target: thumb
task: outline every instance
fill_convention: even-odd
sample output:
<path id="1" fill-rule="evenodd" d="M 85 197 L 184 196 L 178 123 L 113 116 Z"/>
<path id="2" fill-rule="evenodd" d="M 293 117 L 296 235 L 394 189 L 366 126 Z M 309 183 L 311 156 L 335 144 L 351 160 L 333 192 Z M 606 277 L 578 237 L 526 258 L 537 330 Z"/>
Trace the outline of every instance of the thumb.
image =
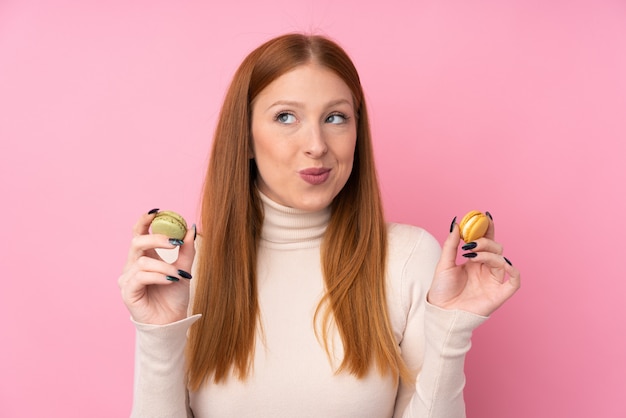
<path id="1" fill-rule="evenodd" d="M 195 254 L 196 225 L 195 224 L 187 230 L 187 233 L 184 238 L 184 243 L 179 249 L 178 259 L 177 262 L 188 270 L 191 268 Z"/>
<path id="2" fill-rule="evenodd" d="M 450 232 L 443 244 L 441 256 L 437 268 L 437 272 L 438 272 L 456 267 L 456 262 L 458 246 L 460 242 L 460 232 L 455 216 L 450 226 Z"/>

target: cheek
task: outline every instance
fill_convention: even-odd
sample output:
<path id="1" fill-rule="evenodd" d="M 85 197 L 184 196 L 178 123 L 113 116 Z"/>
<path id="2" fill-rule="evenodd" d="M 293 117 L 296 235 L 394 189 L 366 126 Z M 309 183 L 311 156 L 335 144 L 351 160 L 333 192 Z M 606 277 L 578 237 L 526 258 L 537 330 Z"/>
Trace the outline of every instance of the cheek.
<path id="1" fill-rule="evenodd" d="M 264 121 L 256 117 L 253 109 L 251 118 L 250 137 L 250 147 L 252 158 L 256 158 L 257 154 L 262 154 L 266 152 L 267 145 L 268 143 L 267 138 L 271 136 L 270 132 L 268 132 L 268 128 L 264 122 Z"/>
<path id="2" fill-rule="evenodd" d="M 356 141 L 352 139 L 348 139 L 347 141 L 342 141 L 340 146 L 336 150 L 336 154 L 338 159 L 344 163 L 352 165 L 355 155 Z"/>
<path id="3" fill-rule="evenodd" d="M 283 143 L 270 136 L 265 135 L 263 136 L 256 136 L 253 141 L 254 153 L 253 157 L 259 170 L 261 175 L 270 176 L 275 175 L 274 170 L 285 168 L 291 160 L 290 153 L 290 149 Z"/>
<path id="4" fill-rule="evenodd" d="M 255 127 L 254 124 L 251 130 L 251 146 L 253 157 L 259 159 L 259 158 L 263 159 L 271 150 L 269 146 L 269 142 L 267 139 L 269 135 L 266 130 L 261 127 Z"/>
<path id="5" fill-rule="evenodd" d="M 341 146 L 335 149 L 335 157 L 337 161 L 340 171 L 338 172 L 339 176 L 337 177 L 338 183 L 341 187 L 345 186 L 345 185 L 353 170 L 354 163 L 355 145 L 354 143 L 349 140 L 347 142 L 343 142 Z"/>

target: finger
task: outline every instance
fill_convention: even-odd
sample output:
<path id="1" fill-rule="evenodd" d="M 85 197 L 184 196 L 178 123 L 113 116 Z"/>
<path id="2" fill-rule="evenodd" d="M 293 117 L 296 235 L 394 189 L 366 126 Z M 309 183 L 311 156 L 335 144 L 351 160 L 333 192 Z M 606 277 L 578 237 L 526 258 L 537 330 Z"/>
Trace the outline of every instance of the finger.
<path id="1" fill-rule="evenodd" d="M 447 270 L 456 266 L 456 262 L 458 246 L 460 242 L 460 233 L 455 216 L 450 227 L 450 232 L 443 244 L 442 249 L 442 253 L 439 262 L 437 266 L 437 271 Z"/>
<path id="2" fill-rule="evenodd" d="M 466 244 L 461 247 L 463 251 L 470 251 L 477 252 L 482 251 L 489 252 L 501 255 L 503 254 L 503 246 L 499 243 L 487 238 L 479 238 L 472 242 Z"/>
<path id="3" fill-rule="evenodd" d="M 161 279 L 165 277 L 190 279 L 191 277 L 188 272 L 159 259 L 155 259 L 147 256 L 142 256 L 136 261 L 120 279 L 120 285 L 122 286 L 126 284 L 126 282 L 133 280 L 134 276 L 140 275 L 144 273 L 155 274 L 160 275 Z M 146 284 L 155 284 L 153 281 Z"/>
<path id="4" fill-rule="evenodd" d="M 521 281 L 520 272 L 507 261 L 506 258 L 502 257 L 505 261 L 503 268 L 510 279 L 501 283 L 500 290 L 500 301 L 499 306 L 515 294 L 520 287 Z"/>
<path id="5" fill-rule="evenodd" d="M 509 275 L 509 279 L 507 283 L 510 289 L 510 293 L 509 297 L 518 290 L 521 286 L 521 276 L 519 270 L 515 267 L 512 264 L 507 258 L 503 257 L 506 263 L 505 268 L 506 273 Z"/>
<path id="6" fill-rule="evenodd" d="M 149 233 L 150 224 L 160 209 L 153 209 L 148 212 L 143 214 L 138 220 L 133 228 L 133 236 L 144 235 Z"/>
<path id="7" fill-rule="evenodd" d="M 178 266 L 182 266 L 187 270 L 191 269 L 192 264 L 195 256 L 195 248 L 196 228 L 195 224 L 190 228 L 188 228 L 187 232 L 184 238 L 184 244 L 180 247 L 178 257 L 176 264 Z"/>
<path id="8" fill-rule="evenodd" d="M 166 275 L 159 272 L 147 271 L 139 271 L 129 275 L 121 276 L 118 283 L 123 294 L 136 294 L 141 292 L 146 287 L 153 285 L 167 285 L 176 282 L 182 281 L 182 279 L 176 275 Z"/>
<path id="9" fill-rule="evenodd" d="M 136 271 L 142 271 L 158 273 L 166 276 L 190 279 L 190 277 L 187 272 L 171 264 L 161 260 L 143 256 L 135 264 Z"/>
<path id="10" fill-rule="evenodd" d="M 486 238 L 493 240 L 495 239 L 495 226 L 492 215 L 487 210 L 486 214 L 489 219 L 489 225 L 487 230 L 484 236 Z"/>
<path id="11" fill-rule="evenodd" d="M 506 258 L 498 254 L 487 252 L 473 252 L 464 254 L 462 255 L 468 259 L 468 262 L 482 264 L 482 266 L 489 269 L 492 277 L 500 283 L 504 283 L 507 273 L 510 281 L 511 277 L 511 272 L 515 273 L 519 276 L 519 272 L 508 262 Z"/>
<path id="12" fill-rule="evenodd" d="M 149 234 L 150 225 L 156 214 L 160 210 L 155 208 L 143 214 L 137 221 L 134 225 L 132 229 L 133 238 Z M 137 257 L 142 254 L 139 254 L 140 250 L 133 245 L 134 241 L 130 243 L 131 245 L 127 259 L 127 263 L 135 261 Z M 156 254 L 152 254 L 153 256 Z"/>
<path id="13" fill-rule="evenodd" d="M 500 285 L 498 289 L 498 294 L 497 299 L 495 299 L 496 304 L 495 305 L 488 315 L 490 315 L 494 310 L 499 308 L 506 301 L 513 296 L 520 287 L 521 280 L 519 271 L 509 263 L 511 262 L 506 259 L 507 258 L 501 257 L 504 262 L 502 269 L 505 271 L 509 278 L 509 280 L 503 281 Z"/>
<path id="14" fill-rule="evenodd" d="M 128 279 L 120 278 L 120 287 L 122 298 L 128 306 L 130 306 L 145 297 L 149 289 L 153 286 L 168 286 L 172 285 L 181 286 L 189 286 L 189 281 L 177 278 L 176 276 L 167 276 L 160 273 L 147 271 L 140 271 L 133 275 Z"/>
<path id="15" fill-rule="evenodd" d="M 174 266 L 165 262 L 147 257 L 141 257 L 133 266 L 130 270 L 123 274 L 118 280 L 118 286 L 120 287 L 124 300 L 133 301 L 145 295 L 146 287 L 154 285 L 168 285 L 172 283 L 181 282 L 181 285 L 188 285 L 191 275 L 185 271 L 178 269 Z"/>
<path id="16" fill-rule="evenodd" d="M 159 234 L 145 234 L 143 235 L 137 235 L 131 240 L 131 244 L 128 255 L 127 262 L 127 266 L 137 261 L 139 258 L 147 255 L 153 258 L 159 258 L 154 250 L 159 248 L 166 249 L 173 249 L 182 244 L 180 241 L 171 239 L 165 235 Z"/>

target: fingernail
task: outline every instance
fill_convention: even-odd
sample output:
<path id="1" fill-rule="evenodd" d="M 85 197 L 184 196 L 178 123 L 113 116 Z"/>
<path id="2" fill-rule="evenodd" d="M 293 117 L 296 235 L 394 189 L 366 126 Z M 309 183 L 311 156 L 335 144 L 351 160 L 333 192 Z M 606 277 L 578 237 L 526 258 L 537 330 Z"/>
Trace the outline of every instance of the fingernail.
<path id="1" fill-rule="evenodd" d="M 511 262 L 512 261 L 510 261 L 505 257 L 503 257 L 506 262 L 511 266 L 513 266 Z"/>
<path id="2" fill-rule="evenodd" d="M 470 258 L 475 258 L 478 254 L 474 252 L 472 252 L 468 253 L 462 254 L 463 257 Z"/>
<path id="3" fill-rule="evenodd" d="M 192 279 L 192 275 L 189 273 L 183 270 L 178 269 L 178 274 L 182 277 L 186 279 Z"/>
<path id="4" fill-rule="evenodd" d="M 166 276 L 166 278 L 168 281 L 177 282 L 179 281 L 179 279 L 175 277 L 171 276 L 167 275 L 169 276 Z"/>
<path id="5" fill-rule="evenodd" d="M 454 228 L 454 227 L 457 217 L 455 216 L 452 221 L 451 225 L 450 226 L 450 231 L 448 232 L 452 233 Z"/>
<path id="6" fill-rule="evenodd" d="M 473 249 L 477 247 L 477 243 L 475 242 L 471 242 L 462 246 L 462 250 L 466 251 L 469 250 Z"/>
<path id="7" fill-rule="evenodd" d="M 489 220 L 493 220 L 493 218 L 489 211 L 486 211 L 485 214 L 491 219 Z"/>
<path id="8" fill-rule="evenodd" d="M 195 242 L 197 235 L 197 228 L 195 222 L 193 225 L 194 233 L 193 239 Z"/>
<path id="9" fill-rule="evenodd" d="M 175 246 L 180 246 L 184 244 L 184 241 L 180 239 L 170 238 L 169 240 L 170 244 L 174 245 Z"/>
<path id="10" fill-rule="evenodd" d="M 153 209 L 152 208 L 149 212 L 148 210 L 148 214 L 151 215 L 156 213 L 160 210 L 157 208 Z"/>

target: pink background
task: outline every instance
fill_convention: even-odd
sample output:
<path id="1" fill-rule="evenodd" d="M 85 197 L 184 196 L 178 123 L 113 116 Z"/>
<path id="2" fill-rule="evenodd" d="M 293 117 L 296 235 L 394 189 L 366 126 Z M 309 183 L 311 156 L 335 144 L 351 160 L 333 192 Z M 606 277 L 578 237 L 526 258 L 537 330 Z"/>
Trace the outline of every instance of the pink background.
<path id="1" fill-rule="evenodd" d="M 2 217 L 0 315 L 0 417 L 127 417 L 131 402 L 134 332 L 116 288 L 136 217 L 154 207 L 178 210 L 193 222 L 212 132 L 223 93 L 237 65 L 251 49 L 272 36 L 293 30 L 327 34 L 343 44 L 360 69 L 372 116 L 380 174 L 389 219 L 424 226 L 442 241 L 452 218 L 474 208 L 492 212 L 505 253 L 524 274 L 521 291 L 476 332 L 467 362 L 468 384 L 466 393 L 468 417 L 626 417 L 626 318 L 623 258 L 626 115 L 626 3 L 620 0 L 558 1 L 429 1 L 231 0 L 223 2 L 123 1 L 54 1 L 3 0 L 0 4 L 0 189 Z"/>

